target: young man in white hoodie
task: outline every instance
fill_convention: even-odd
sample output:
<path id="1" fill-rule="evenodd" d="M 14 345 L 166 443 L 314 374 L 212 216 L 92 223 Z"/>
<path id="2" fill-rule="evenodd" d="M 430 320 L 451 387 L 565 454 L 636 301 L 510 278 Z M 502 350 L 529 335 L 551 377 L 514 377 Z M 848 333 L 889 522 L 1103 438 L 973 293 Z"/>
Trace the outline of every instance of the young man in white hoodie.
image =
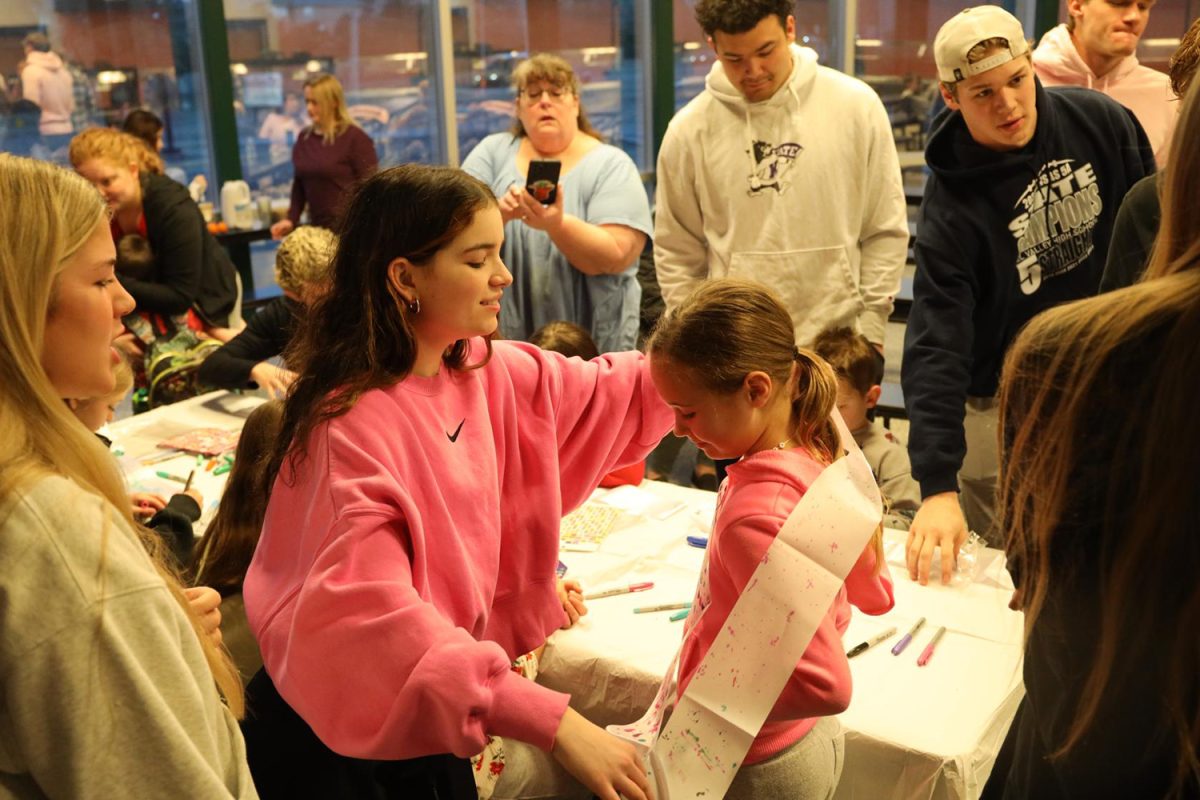
<path id="1" fill-rule="evenodd" d="M 1044 86 L 1079 86 L 1101 91 L 1133 111 L 1149 138 L 1159 167 L 1164 164 L 1179 105 L 1173 92 L 1167 75 L 1140 64 L 1135 53 L 1156 0 L 1067 0 L 1068 21 L 1053 28 L 1043 36 L 1033 54 L 1034 67 Z"/>
<path id="2" fill-rule="evenodd" d="M 906 208 L 896 150 L 887 114 L 877 95 L 864 82 L 818 65 L 815 51 L 796 46 L 792 0 L 698 0 L 695 14 L 717 56 L 704 90 L 672 119 L 658 156 L 654 245 L 657 275 L 668 308 L 676 306 L 706 278 L 734 275 L 759 281 L 778 292 L 792 316 L 798 344 L 808 345 L 819 331 L 830 326 L 852 326 L 880 349 L 905 259 L 908 237 Z"/>
<path id="3" fill-rule="evenodd" d="M 71 116 L 74 106 L 73 78 L 63 60 L 51 50 L 49 41 L 43 33 L 35 32 L 26 36 L 23 41 L 25 60 L 21 71 L 22 93 L 24 98 L 40 106 L 39 131 L 45 145 L 52 151 L 67 144 L 73 131 Z"/>

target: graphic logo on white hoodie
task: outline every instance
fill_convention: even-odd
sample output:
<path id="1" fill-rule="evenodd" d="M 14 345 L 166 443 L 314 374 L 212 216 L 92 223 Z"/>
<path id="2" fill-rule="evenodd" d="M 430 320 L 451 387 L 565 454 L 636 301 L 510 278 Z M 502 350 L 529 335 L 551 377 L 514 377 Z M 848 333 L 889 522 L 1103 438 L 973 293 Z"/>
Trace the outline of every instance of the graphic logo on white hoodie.
<path id="1" fill-rule="evenodd" d="M 753 143 L 754 170 L 749 177 L 749 195 L 753 196 L 771 188 L 781 195 L 791 183 L 787 176 L 794 161 L 803 148 L 800 144 L 792 142 L 774 145 L 768 142 L 756 140 Z"/>
<path id="2" fill-rule="evenodd" d="M 1018 200 L 1016 207 L 1020 213 L 1009 223 L 1009 230 L 1017 240 L 1017 264 L 1021 291 L 1027 295 L 1036 292 L 1045 280 L 1068 273 L 1089 257 L 1094 249 L 1093 232 L 1103 205 L 1093 168 L 1090 163 L 1077 167 L 1073 158 L 1046 162 Z"/>

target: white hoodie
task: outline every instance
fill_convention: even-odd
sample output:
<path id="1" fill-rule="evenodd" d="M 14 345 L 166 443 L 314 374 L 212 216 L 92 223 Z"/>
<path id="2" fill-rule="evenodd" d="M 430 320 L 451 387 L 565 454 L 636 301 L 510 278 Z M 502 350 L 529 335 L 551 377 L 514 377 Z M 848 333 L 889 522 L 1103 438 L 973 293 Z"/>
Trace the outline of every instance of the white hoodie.
<path id="1" fill-rule="evenodd" d="M 39 132 L 43 135 L 58 135 L 73 133 L 70 115 L 74 108 L 73 78 L 61 58 L 54 52 L 30 51 L 26 58 L 26 64 L 21 73 L 23 97 L 40 106 Z"/>
<path id="2" fill-rule="evenodd" d="M 1127 56 L 1103 77 L 1097 77 L 1079 54 L 1065 24 L 1061 24 L 1044 34 L 1033 54 L 1034 69 L 1044 86 L 1079 86 L 1100 91 L 1131 110 L 1147 134 L 1160 168 L 1164 165 L 1179 106 L 1166 74 L 1141 65 L 1135 55 Z"/>
<path id="3" fill-rule="evenodd" d="M 667 307 L 677 306 L 700 282 L 709 277 L 738 276 L 760 281 L 778 293 L 791 313 L 798 343 L 807 344 L 828 324 L 854 326 L 872 342 L 882 343 L 905 260 L 908 237 L 906 205 L 892 129 L 880 99 L 865 83 L 817 64 L 816 52 L 792 44 L 793 68 L 787 84 L 765 101 L 751 103 L 730 83 L 719 61 L 706 78 L 706 89 L 672 119 L 658 156 L 654 261 Z"/>

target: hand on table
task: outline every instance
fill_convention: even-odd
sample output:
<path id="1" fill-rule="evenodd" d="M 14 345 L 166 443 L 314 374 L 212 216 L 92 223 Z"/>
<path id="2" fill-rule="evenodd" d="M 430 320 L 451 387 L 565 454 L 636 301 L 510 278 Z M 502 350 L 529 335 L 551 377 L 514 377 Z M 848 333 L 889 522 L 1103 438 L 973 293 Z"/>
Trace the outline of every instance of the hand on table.
<path id="1" fill-rule="evenodd" d="M 967 537 L 966 524 L 956 492 L 943 492 L 925 498 L 913 521 L 909 531 L 906 549 L 906 559 L 910 579 L 918 580 L 921 585 L 927 585 L 934 549 L 939 546 L 941 553 L 941 583 L 950 584 L 959 550 Z"/>
<path id="2" fill-rule="evenodd" d="M 588 611 L 583 599 L 582 588 L 578 581 L 571 579 L 565 580 L 559 579 L 556 586 L 557 592 L 562 606 L 568 617 L 568 621 L 562 628 L 567 629 L 576 624 L 581 616 L 586 615 Z"/>
<path id="3" fill-rule="evenodd" d="M 294 225 L 289 219 L 283 219 L 271 225 L 270 230 L 272 239 L 278 240 L 283 238 L 294 229 Z"/>
<path id="4" fill-rule="evenodd" d="M 218 592 L 210 587 L 201 586 L 185 588 L 184 592 L 193 611 L 200 620 L 202 629 L 212 642 L 219 647 L 222 643 L 222 635 L 220 629 L 221 614 L 219 608 L 221 598 Z"/>
<path id="5" fill-rule="evenodd" d="M 251 369 L 250 378 L 274 400 L 285 396 L 288 388 L 296 378 L 296 373 L 274 365 L 266 361 L 261 361 Z"/>
<path id="6" fill-rule="evenodd" d="M 556 734 L 552 754 L 564 768 L 602 800 L 618 800 L 622 797 L 631 800 L 654 800 L 654 795 L 640 755 L 631 743 L 620 740 L 593 724 L 573 709 L 568 706 Z"/>
<path id="7" fill-rule="evenodd" d="M 134 492 L 130 494 L 132 513 L 135 519 L 145 520 L 164 508 L 167 503 L 166 499 L 156 494 L 140 492 Z"/>

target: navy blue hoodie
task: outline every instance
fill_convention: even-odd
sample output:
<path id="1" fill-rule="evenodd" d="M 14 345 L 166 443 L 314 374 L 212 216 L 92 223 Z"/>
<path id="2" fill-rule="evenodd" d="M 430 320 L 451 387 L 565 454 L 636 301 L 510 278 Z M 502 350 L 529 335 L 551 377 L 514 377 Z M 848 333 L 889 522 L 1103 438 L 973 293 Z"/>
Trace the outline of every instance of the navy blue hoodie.
<path id="1" fill-rule="evenodd" d="M 939 119 L 925 151 L 930 173 L 920 212 L 915 252 L 914 300 L 907 326 L 902 367 L 902 385 L 911 425 L 909 447 L 913 472 L 924 496 L 958 489 L 957 474 L 965 454 L 964 405 L 967 396 L 991 397 L 996 393 L 1004 354 L 1020 328 L 1037 313 L 1059 303 L 1096 295 L 1106 258 L 1114 218 L 1125 194 L 1134 183 L 1155 170 L 1149 140 L 1131 112 L 1099 92 L 1073 87 L 1045 89 L 1036 83 L 1037 128 L 1031 141 L 1018 151 L 992 152 L 972 139 L 960 112 L 948 112 Z"/>

